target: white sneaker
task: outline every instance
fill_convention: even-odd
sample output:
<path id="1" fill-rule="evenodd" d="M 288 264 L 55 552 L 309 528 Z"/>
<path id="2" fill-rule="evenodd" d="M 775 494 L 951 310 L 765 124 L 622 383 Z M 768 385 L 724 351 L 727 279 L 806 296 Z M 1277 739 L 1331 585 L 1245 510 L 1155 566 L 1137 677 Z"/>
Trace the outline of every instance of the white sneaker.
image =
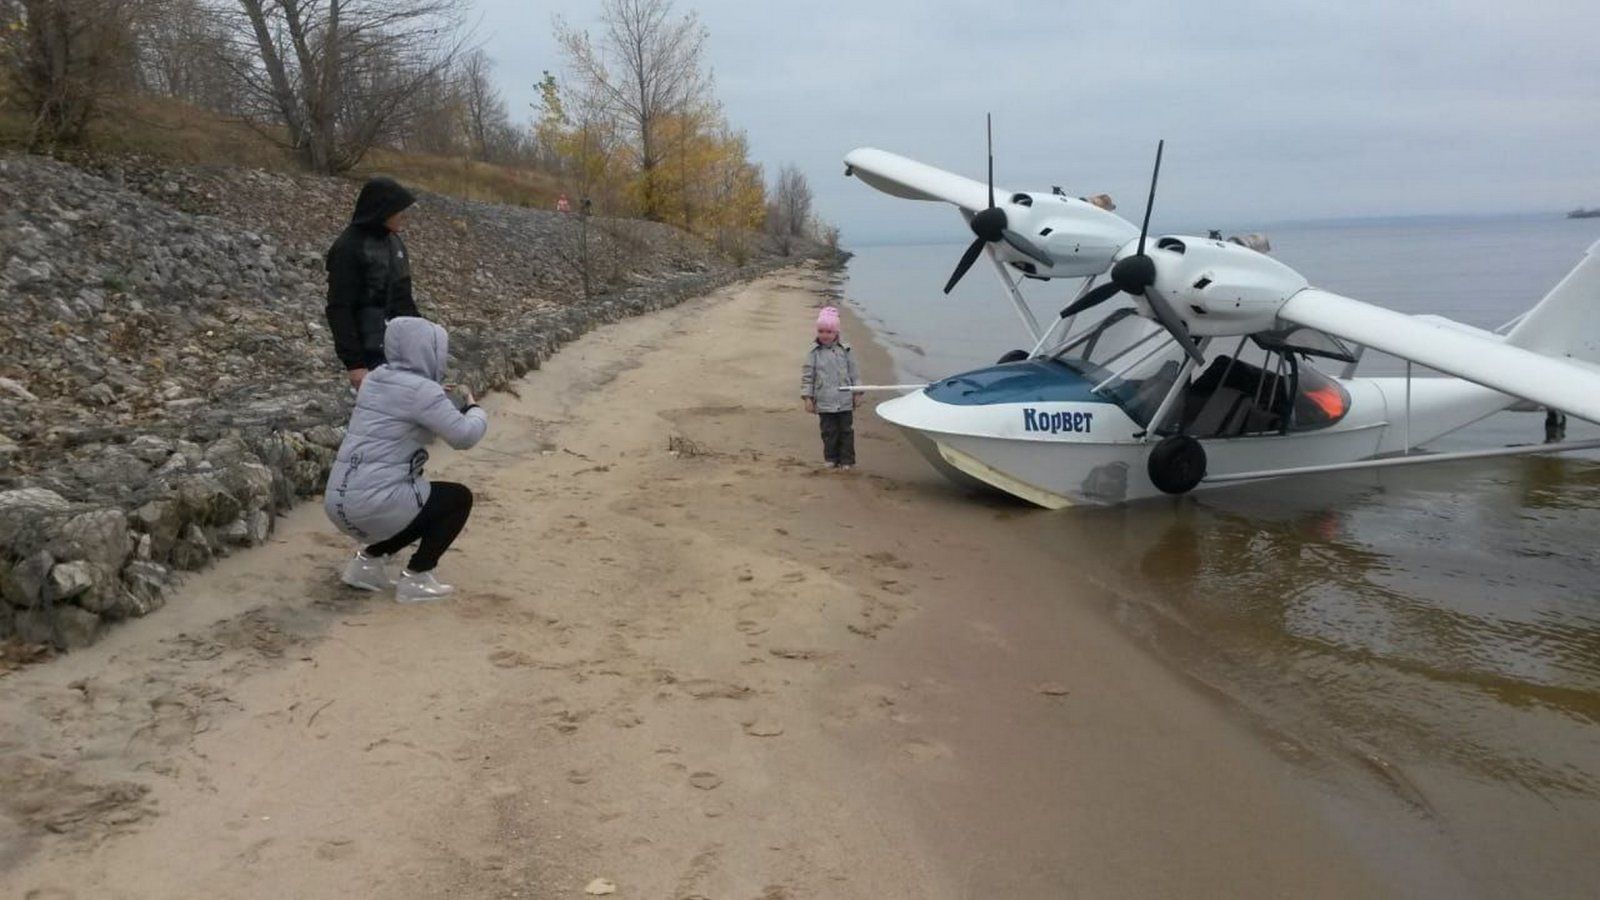
<path id="1" fill-rule="evenodd" d="M 370 557 L 359 549 L 354 556 L 345 567 L 340 577 L 344 584 L 363 590 L 372 591 L 382 591 L 391 587 L 396 583 L 388 573 L 386 567 L 389 557 Z"/>
<path id="2" fill-rule="evenodd" d="M 453 586 L 438 582 L 432 572 L 414 573 L 403 569 L 402 573 L 395 585 L 395 600 L 402 603 L 426 602 L 442 599 L 452 594 L 456 590 Z"/>

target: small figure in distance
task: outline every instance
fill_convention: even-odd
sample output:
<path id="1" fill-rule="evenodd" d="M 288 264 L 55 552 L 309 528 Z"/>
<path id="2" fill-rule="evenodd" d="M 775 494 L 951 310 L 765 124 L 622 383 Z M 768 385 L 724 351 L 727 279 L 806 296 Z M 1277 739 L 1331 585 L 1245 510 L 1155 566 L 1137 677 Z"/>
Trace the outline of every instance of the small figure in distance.
<path id="1" fill-rule="evenodd" d="M 825 463 L 829 468 L 852 469 L 856 462 L 853 437 L 853 412 L 862 400 L 862 392 L 846 390 L 859 383 L 857 366 L 850 349 L 841 339 L 839 313 L 835 307 L 823 307 L 816 320 L 816 336 L 803 365 L 801 393 L 807 412 L 818 415 Z"/>
<path id="2" fill-rule="evenodd" d="M 338 529 L 362 543 L 340 576 L 347 585 L 369 591 L 394 590 L 397 602 L 433 601 L 450 595 L 455 588 L 437 581 L 432 570 L 465 526 L 473 505 L 473 494 L 464 484 L 428 481 L 423 472 L 429 456 L 425 447 L 439 437 L 458 450 L 477 445 L 487 430 L 486 415 L 468 389 L 461 410 L 450 400 L 443 384 L 448 356 L 448 335 L 444 328 L 418 317 L 401 317 L 389 321 L 385 337 L 386 362 L 366 376 L 325 489 L 325 512 Z M 414 542 L 420 545 L 396 580 L 388 574 L 388 559 Z"/>
<path id="3" fill-rule="evenodd" d="M 407 210 L 416 202 L 413 194 L 391 178 L 374 176 L 361 187 L 351 221 L 328 251 L 325 264 L 328 278 L 326 314 L 338 358 L 345 368 L 352 388 L 358 389 L 368 372 L 384 363 L 385 322 L 397 316 L 419 316 L 413 297 L 410 261 L 400 231 L 406 226 Z"/>
<path id="4" fill-rule="evenodd" d="M 556 211 L 562 213 L 567 213 L 571 211 L 570 202 L 564 193 L 559 195 L 556 204 Z"/>

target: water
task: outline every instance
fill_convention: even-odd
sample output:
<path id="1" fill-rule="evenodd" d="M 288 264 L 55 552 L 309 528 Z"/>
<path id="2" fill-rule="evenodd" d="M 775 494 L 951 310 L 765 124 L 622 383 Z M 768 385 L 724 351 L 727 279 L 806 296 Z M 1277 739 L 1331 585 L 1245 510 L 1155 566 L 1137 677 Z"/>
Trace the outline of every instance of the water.
<path id="1" fill-rule="evenodd" d="M 1070 557 L 1115 599 L 1113 614 L 1141 641 L 1264 730 L 1285 755 L 1337 781 L 1324 812 L 1350 821 L 1350 832 L 1400 884 L 1432 895 L 1452 884 L 1470 894 L 1587 892 L 1600 880 L 1595 853 L 1573 849 L 1600 826 L 1600 573 L 1593 540 L 1600 532 L 1600 455 L 1517 458 L 1290 479 L 1111 509 L 1029 513 L 1028 535 L 1046 552 Z M 1275 255 L 1321 287 L 1407 312 L 1433 312 L 1491 330 L 1535 303 L 1600 235 L 1600 221 L 1553 217 L 1315 225 L 1270 230 Z M 992 272 L 981 262 L 949 298 L 939 292 L 962 246 L 860 247 L 851 263 L 847 296 L 890 348 L 904 381 L 923 381 L 990 362 L 1027 341 Z M 1504 412 L 1433 445 L 1441 450 L 1541 440 L 1542 415 Z M 1077 285 L 1031 282 L 1024 288 L 1042 321 L 1050 321 Z M 1361 374 L 1403 373 L 1400 361 L 1368 355 Z M 1569 438 L 1600 437 L 1600 428 L 1573 420 Z M 1365 789 L 1384 799 L 1355 803 Z M 1383 818 L 1385 802 L 1401 811 Z"/>

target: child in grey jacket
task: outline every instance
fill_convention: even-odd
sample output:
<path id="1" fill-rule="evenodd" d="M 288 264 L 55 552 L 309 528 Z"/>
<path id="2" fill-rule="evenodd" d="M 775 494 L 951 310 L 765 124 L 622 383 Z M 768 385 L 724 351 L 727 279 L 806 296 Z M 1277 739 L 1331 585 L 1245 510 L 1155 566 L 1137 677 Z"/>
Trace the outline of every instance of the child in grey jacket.
<path id="1" fill-rule="evenodd" d="M 431 571 L 465 525 L 473 505 L 473 493 L 462 484 L 429 481 L 424 474 L 428 445 L 438 436 L 457 449 L 471 448 L 486 434 L 486 415 L 468 391 L 465 409 L 458 409 L 443 387 L 449 340 L 444 328 L 417 316 L 390 319 L 384 335 L 385 362 L 362 379 L 346 436 L 339 449 L 325 490 L 325 512 L 337 527 L 363 544 L 343 571 L 342 580 L 353 587 L 376 591 L 394 587 L 397 601 L 412 602 L 439 599 L 453 592 L 451 585 L 438 583 Z M 388 578 L 386 559 L 413 543 L 420 545 L 397 581 Z"/>
<path id="2" fill-rule="evenodd" d="M 831 468 L 852 469 L 855 463 L 853 435 L 853 411 L 861 402 L 862 392 L 841 390 L 858 384 L 858 371 L 849 346 L 841 341 L 839 313 L 835 307 L 823 307 L 816 320 L 816 337 L 803 366 L 801 392 L 806 412 L 818 414 L 825 462 Z"/>

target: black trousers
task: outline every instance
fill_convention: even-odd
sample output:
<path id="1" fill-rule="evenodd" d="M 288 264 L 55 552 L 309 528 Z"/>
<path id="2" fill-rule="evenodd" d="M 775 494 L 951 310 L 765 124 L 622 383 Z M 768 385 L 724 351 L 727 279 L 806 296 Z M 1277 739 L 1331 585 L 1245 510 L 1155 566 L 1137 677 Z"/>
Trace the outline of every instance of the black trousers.
<path id="1" fill-rule="evenodd" d="M 855 465 L 853 421 L 853 411 L 842 412 L 823 412 L 819 413 L 821 435 L 825 462 L 841 465 Z"/>
<path id="2" fill-rule="evenodd" d="M 472 492 L 464 485 L 450 482 L 432 482 L 428 499 L 413 521 L 392 538 L 367 547 L 364 552 L 369 556 L 389 556 L 420 540 L 420 546 L 406 567 L 409 571 L 417 573 L 431 571 L 462 530 L 470 515 L 474 500 Z"/>

